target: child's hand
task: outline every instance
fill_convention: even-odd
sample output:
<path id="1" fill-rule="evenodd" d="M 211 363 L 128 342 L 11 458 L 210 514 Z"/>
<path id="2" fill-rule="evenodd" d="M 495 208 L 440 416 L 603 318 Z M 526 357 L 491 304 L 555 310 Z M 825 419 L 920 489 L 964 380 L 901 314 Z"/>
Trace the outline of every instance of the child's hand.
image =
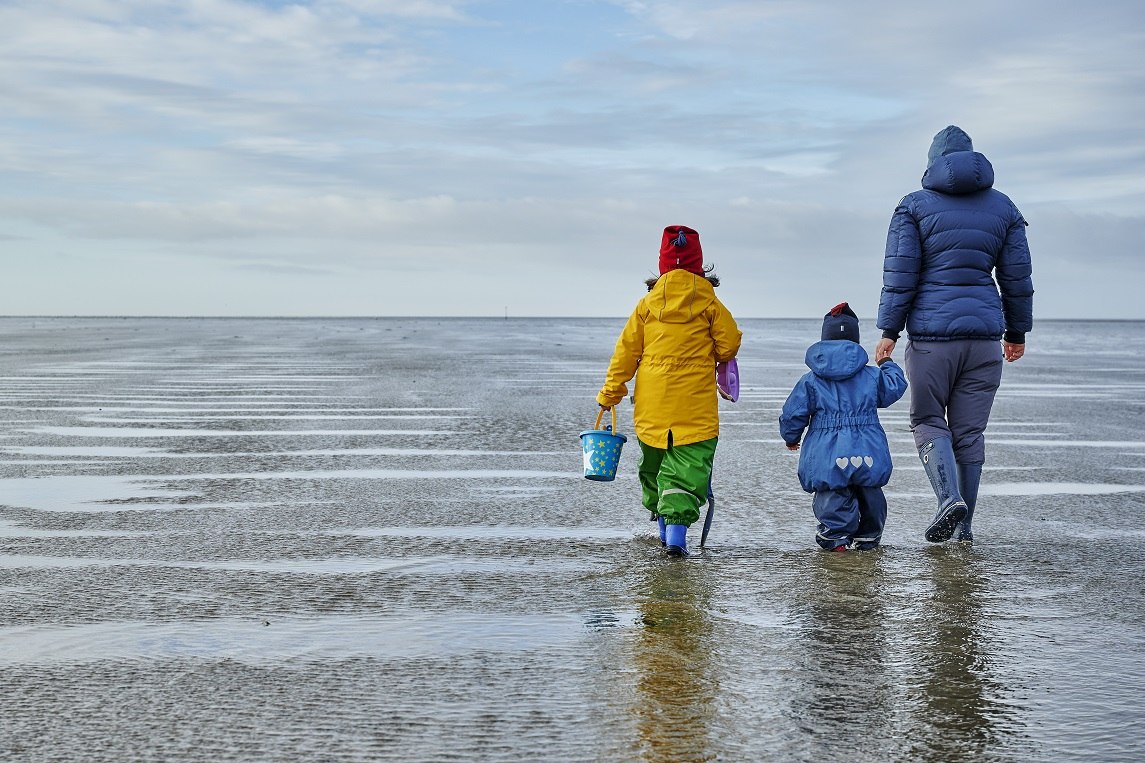
<path id="1" fill-rule="evenodd" d="M 792 444 L 786 444 L 786 448 L 790 451 L 794 452 L 799 451 L 800 447 L 800 443 L 796 443 Z"/>

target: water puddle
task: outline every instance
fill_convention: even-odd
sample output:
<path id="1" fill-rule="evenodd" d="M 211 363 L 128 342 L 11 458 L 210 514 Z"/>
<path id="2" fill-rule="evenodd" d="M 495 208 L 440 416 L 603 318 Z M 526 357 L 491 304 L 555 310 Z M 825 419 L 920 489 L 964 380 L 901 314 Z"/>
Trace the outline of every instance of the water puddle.
<path id="1" fill-rule="evenodd" d="M 363 537 L 428 538 L 445 538 L 455 540 L 506 539 L 523 540 L 541 540 L 545 541 L 581 539 L 598 540 L 627 540 L 633 537 L 632 530 L 602 527 L 502 526 L 472 525 L 474 526 L 361 528 L 342 531 L 331 531 L 332 534 L 348 534 Z"/>
<path id="2" fill-rule="evenodd" d="M 409 437 L 454 436 L 462 433 L 456 431 L 412 429 L 406 430 L 353 429 L 347 430 L 242 430 L 206 429 L 183 429 L 128 427 L 84 427 L 50 426 L 24 430 L 28 434 L 39 434 L 59 437 L 116 439 L 121 438 L 194 438 L 217 437 L 291 437 L 372 436 Z"/>
<path id="3" fill-rule="evenodd" d="M 56 512 L 92 512 L 134 510 L 170 509 L 179 507 L 167 502 L 145 503 L 162 499 L 173 500 L 191 497 L 194 493 L 155 486 L 136 477 L 114 476 L 79 476 L 67 475 L 0 479 L 0 505 Z"/>
<path id="4" fill-rule="evenodd" d="M 322 660 L 372 657 L 385 660 L 434 659 L 451 658 L 474 652 L 531 652 L 586 637 L 588 615 L 513 615 L 452 613 L 447 616 L 401 617 L 360 617 L 336 616 L 313 618 L 267 616 L 259 618 L 162 623 L 115 622 L 68 626 L 12 626 L 0 628 L 0 666 L 125 660 L 159 660 L 167 658 L 229 659 L 250 664 L 273 663 L 288 659 Z"/>

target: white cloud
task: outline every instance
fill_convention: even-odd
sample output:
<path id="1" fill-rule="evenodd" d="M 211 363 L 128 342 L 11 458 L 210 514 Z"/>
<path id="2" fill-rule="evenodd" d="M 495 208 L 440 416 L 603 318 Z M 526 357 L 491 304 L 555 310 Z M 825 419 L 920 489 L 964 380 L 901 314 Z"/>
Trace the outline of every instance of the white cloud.
<path id="1" fill-rule="evenodd" d="M 995 165 L 999 184 L 1030 217 L 1040 305 L 1064 312 L 1088 303 L 1097 315 L 1144 316 L 1136 302 L 1103 299 L 1101 279 L 1066 275 L 1073 250 L 1084 250 L 1088 271 L 1140 283 L 1145 176 L 1140 28 L 1145 12 L 1137 3 L 1107 3 L 1099 14 L 1065 3 L 966 4 L 940 7 L 895 0 L 878 8 L 844 2 L 703 2 L 699 0 L 531 3 L 362 0 L 298 2 L 45 0 L 0 5 L 0 231 L 14 276 L 3 295 L 14 312 L 127 312 L 145 290 L 117 291 L 124 274 L 169 298 L 138 304 L 137 313 L 168 304 L 185 312 L 221 312 L 218 288 L 187 288 L 228 278 L 227 311 L 258 313 L 287 298 L 295 310 L 369 312 L 370 296 L 389 273 L 408 284 L 384 312 L 483 312 L 485 297 L 523 311 L 577 313 L 586 309 L 579 292 L 600 290 L 593 312 L 626 313 L 663 225 L 681 221 L 698 227 L 727 277 L 725 295 L 748 294 L 739 311 L 746 315 L 820 315 L 820 291 L 873 313 L 886 223 L 896 199 L 917 187 L 931 135 L 947 123 L 961 124 Z M 34 263 L 61 255 L 79 264 L 54 276 Z M 523 297 L 545 280 L 565 285 L 551 294 Z M 108 289 L 63 288 L 60 280 L 80 278 Z M 822 281 L 814 291 L 801 288 L 810 269 Z M 240 284 L 261 295 L 243 305 Z M 171 295 L 166 277 L 186 285 Z"/>

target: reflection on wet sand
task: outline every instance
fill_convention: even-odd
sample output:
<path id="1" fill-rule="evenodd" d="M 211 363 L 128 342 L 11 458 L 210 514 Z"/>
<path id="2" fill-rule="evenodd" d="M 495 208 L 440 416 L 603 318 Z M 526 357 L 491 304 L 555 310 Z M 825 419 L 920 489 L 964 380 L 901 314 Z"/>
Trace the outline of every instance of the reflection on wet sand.
<path id="1" fill-rule="evenodd" d="M 701 564 L 655 556 L 648 557 L 639 580 L 638 602 L 640 613 L 634 658 L 637 669 L 637 724 L 641 757 L 650 763 L 678 763 L 715 760 L 709 738 L 715 703 L 721 690 L 711 669 L 712 621 L 708 613 L 710 604 Z"/>
<path id="2" fill-rule="evenodd" d="M 997 743 L 996 725 L 1004 721 L 1011 711 L 1000 699 L 1002 686 L 991 674 L 992 660 L 990 643 L 985 631 L 983 609 L 988 587 L 972 548 L 955 545 L 926 548 L 925 558 L 933 588 L 920 604 L 918 641 L 919 653 L 914 663 L 921 679 L 913 685 L 921 691 L 913 726 L 919 730 L 913 741 L 912 759 L 932 761 L 983 759 Z"/>
<path id="3" fill-rule="evenodd" d="M 895 690 L 885 597 L 882 593 L 885 572 L 881 552 L 857 552 L 838 554 L 810 551 L 805 569 L 805 586 L 795 598 L 804 603 L 801 632 L 796 656 L 795 691 L 790 703 L 794 725 L 803 735 L 800 746 L 818 753 L 845 755 L 849 751 L 861 751 L 866 755 L 889 747 L 894 736 L 892 728 Z"/>

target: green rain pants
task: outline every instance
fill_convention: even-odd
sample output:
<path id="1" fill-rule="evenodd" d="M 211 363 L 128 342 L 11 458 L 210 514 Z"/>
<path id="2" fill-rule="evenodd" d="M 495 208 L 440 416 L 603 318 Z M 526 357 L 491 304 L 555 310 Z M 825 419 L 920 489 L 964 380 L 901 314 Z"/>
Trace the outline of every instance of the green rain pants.
<path id="1" fill-rule="evenodd" d="M 667 449 L 656 448 L 638 440 L 642 452 L 638 467 L 638 477 L 641 485 L 643 506 L 655 515 L 663 516 L 667 524 L 692 525 L 700 516 L 700 507 L 707 503 L 717 437 L 708 440 L 681 446 L 673 445 L 670 441 Z"/>

